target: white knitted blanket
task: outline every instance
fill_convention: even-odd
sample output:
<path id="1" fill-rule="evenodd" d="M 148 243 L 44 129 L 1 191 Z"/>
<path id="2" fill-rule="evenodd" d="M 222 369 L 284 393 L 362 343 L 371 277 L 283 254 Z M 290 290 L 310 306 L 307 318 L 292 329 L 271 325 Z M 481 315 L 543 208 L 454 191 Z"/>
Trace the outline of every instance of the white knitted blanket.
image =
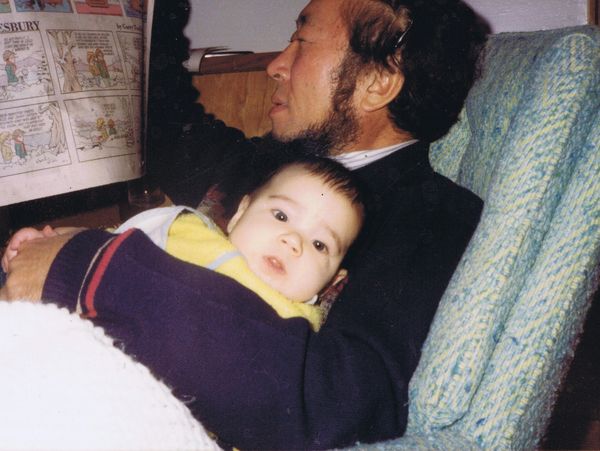
<path id="1" fill-rule="evenodd" d="M 11 303 L 0 301 L 0 450 L 214 450 L 219 448 L 209 437 L 203 427 L 194 419 L 185 405 L 175 398 L 167 387 L 155 378 L 145 366 L 136 362 L 114 346 L 112 340 L 99 328 L 87 321 L 54 306 L 21 302 Z"/>

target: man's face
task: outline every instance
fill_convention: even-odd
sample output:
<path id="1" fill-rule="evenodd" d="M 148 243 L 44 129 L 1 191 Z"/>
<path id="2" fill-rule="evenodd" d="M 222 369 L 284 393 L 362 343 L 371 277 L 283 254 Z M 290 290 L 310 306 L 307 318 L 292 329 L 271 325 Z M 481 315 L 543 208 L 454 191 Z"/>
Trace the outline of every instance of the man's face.
<path id="1" fill-rule="evenodd" d="M 311 0 L 300 14 L 297 23 L 297 30 L 292 36 L 290 44 L 267 68 L 268 73 L 277 83 L 277 87 L 272 97 L 273 106 L 269 113 L 272 123 L 272 133 L 275 138 L 284 141 L 305 137 L 306 132 L 310 130 L 310 135 L 329 132 L 326 125 L 340 115 L 344 116 L 334 128 L 335 132 L 342 124 L 353 121 L 350 104 L 342 113 L 333 110 L 332 99 L 338 85 L 339 69 L 348 48 L 348 33 L 341 17 L 341 5 L 344 0 Z M 352 130 L 345 130 L 344 135 L 352 134 Z M 328 143 L 335 146 L 338 142 Z"/>
<path id="2" fill-rule="evenodd" d="M 337 274 L 339 266 L 349 247 L 358 234 L 362 221 L 359 210 L 344 196 L 323 182 L 322 178 L 311 174 L 300 166 L 291 166 L 280 172 L 251 198 L 246 195 L 228 226 L 229 238 L 246 260 L 250 268 L 259 278 L 291 300 L 303 302 L 320 292 Z"/>

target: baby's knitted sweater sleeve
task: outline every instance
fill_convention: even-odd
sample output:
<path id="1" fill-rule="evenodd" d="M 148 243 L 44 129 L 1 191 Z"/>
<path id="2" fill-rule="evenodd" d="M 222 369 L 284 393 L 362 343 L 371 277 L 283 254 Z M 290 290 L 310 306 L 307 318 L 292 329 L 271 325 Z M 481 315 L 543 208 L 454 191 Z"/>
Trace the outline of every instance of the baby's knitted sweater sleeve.
<path id="1" fill-rule="evenodd" d="M 327 449 L 348 445 L 360 438 L 361 425 L 370 424 L 382 438 L 392 436 L 402 418 L 384 413 L 393 411 L 398 402 L 390 374 L 380 353 L 370 345 L 335 327 L 325 327 L 318 333 L 313 333 L 308 322 L 301 318 L 283 319 L 255 294 L 228 277 L 176 259 L 154 245 L 143 232 L 133 229 L 120 235 L 96 230 L 81 232 L 69 241 L 59 253 L 50 269 L 43 291 L 43 299 L 81 313 L 103 328 L 125 352 L 148 367 L 155 376 L 172 388 L 175 395 L 186 403 L 196 418 L 224 444 L 248 449 Z"/>

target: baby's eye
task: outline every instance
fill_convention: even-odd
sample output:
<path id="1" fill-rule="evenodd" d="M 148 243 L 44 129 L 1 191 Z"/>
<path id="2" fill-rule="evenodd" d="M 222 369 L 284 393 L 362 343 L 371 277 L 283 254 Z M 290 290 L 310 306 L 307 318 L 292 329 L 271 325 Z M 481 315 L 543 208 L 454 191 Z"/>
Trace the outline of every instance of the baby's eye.
<path id="1" fill-rule="evenodd" d="M 326 244 L 318 240 L 314 240 L 313 243 L 313 245 L 318 252 L 327 252 L 328 249 Z"/>
<path id="2" fill-rule="evenodd" d="M 272 213 L 275 218 L 279 221 L 283 222 L 287 222 L 288 217 L 287 216 L 285 213 L 280 210 L 272 210 Z"/>

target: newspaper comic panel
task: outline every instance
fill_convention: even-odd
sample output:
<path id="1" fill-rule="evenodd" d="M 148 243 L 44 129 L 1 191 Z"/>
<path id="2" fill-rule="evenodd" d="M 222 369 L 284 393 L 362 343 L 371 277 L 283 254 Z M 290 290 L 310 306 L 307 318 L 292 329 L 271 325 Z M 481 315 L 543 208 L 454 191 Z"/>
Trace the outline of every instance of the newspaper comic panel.
<path id="1" fill-rule="evenodd" d="M 0 206 L 135 178 L 141 176 L 143 120 L 144 79 L 147 45 L 150 33 L 143 30 L 151 23 L 146 12 L 152 10 L 152 1 L 123 0 L 0 0 L 0 151 Z"/>

